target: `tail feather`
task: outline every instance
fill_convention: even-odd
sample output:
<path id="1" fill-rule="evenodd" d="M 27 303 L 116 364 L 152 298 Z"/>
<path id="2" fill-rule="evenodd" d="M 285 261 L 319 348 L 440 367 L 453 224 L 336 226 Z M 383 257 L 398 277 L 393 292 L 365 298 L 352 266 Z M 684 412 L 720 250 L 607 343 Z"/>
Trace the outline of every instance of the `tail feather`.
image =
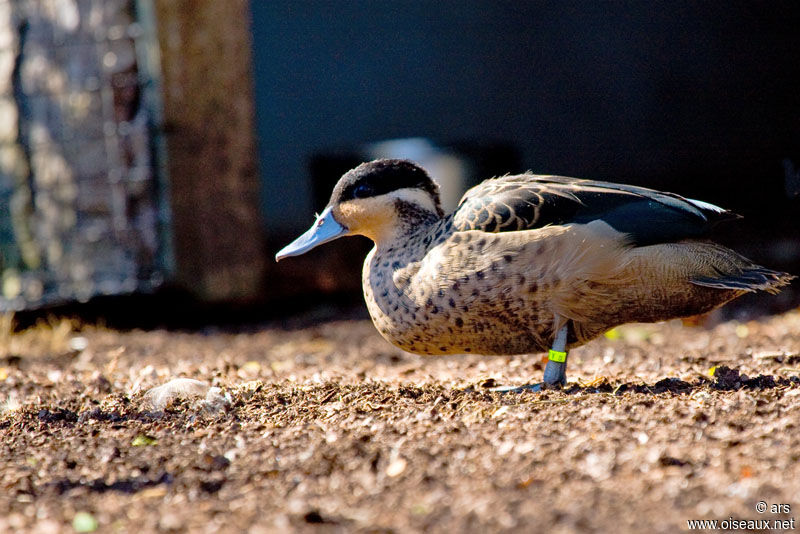
<path id="1" fill-rule="evenodd" d="M 690 279 L 691 283 L 701 286 L 714 288 L 739 290 L 751 292 L 761 290 L 774 294 L 779 293 L 782 287 L 789 285 L 795 276 L 787 273 L 771 270 L 757 265 L 753 265 L 737 272 L 731 273 L 719 272 L 719 276 L 700 276 Z"/>

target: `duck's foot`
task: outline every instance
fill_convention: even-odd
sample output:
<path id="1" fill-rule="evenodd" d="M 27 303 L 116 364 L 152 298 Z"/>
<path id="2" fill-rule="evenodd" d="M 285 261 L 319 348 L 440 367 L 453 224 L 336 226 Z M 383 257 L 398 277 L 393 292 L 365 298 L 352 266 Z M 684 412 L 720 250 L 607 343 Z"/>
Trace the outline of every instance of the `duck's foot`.
<path id="1" fill-rule="evenodd" d="M 502 386 L 490 388 L 489 387 L 489 391 L 503 393 L 522 393 L 526 391 L 539 392 L 552 386 L 547 385 L 543 382 L 539 383 L 533 384 L 528 384 L 520 386 Z"/>
<path id="2" fill-rule="evenodd" d="M 553 383 L 543 382 L 518 386 L 500 386 L 488 388 L 488 391 L 503 393 L 522 393 L 528 391 L 535 392 L 539 392 L 547 390 L 561 390 L 566 384 L 566 379 L 562 384 L 561 382 Z"/>
<path id="3" fill-rule="evenodd" d="M 552 350 L 551 349 L 549 359 L 544 370 L 543 383 L 547 384 L 564 386 L 566 383 L 566 353 Z"/>
<path id="4" fill-rule="evenodd" d="M 539 392 L 545 389 L 559 389 L 566 385 L 566 375 L 567 357 L 566 346 L 568 327 L 569 326 L 565 325 L 559 329 L 556 335 L 553 347 L 549 352 L 548 356 L 548 360 L 544 371 L 543 382 L 534 384 L 528 384 L 521 386 L 501 386 L 488 389 L 491 391 L 505 393 L 521 393 L 527 391 Z"/>

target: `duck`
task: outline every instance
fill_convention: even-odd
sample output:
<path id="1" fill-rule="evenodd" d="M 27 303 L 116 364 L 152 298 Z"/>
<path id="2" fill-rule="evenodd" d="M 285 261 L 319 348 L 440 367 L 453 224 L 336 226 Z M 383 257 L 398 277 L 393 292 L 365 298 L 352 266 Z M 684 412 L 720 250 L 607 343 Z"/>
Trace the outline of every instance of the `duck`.
<path id="1" fill-rule="evenodd" d="M 592 180 L 525 173 L 491 178 L 466 191 L 453 213 L 443 213 L 438 185 L 421 166 L 403 159 L 382 159 L 366 162 L 345 173 L 334 187 L 329 202 L 307 231 L 276 254 L 276 261 L 303 253 L 342 236 L 363 235 L 375 242 L 363 263 L 362 280 L 364 296 L 371 320 L 384 339 L 403 350 L 422 355 L 468 354 L 513 355 L 547 352 L 548 357 L 541 383 L 497 389 L 501 391 L 538 390 L 566 385 L 567 352 L 618 326 L 629 322 L 654 322 L 703 314 L 751 291 L 778 292 L 795 278 L 788 273 L 767 269 L 706 237 L 718 224 L 740 218 L 738 214 L 709 203 L 642 187 Z"/>

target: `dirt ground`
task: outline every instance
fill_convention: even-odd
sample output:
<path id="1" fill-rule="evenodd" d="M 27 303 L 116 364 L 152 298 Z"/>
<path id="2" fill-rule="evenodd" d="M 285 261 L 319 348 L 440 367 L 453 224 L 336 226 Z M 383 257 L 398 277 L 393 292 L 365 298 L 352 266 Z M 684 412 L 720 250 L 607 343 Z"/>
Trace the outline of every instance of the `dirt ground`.
<path id="1" fill-rule="evenodd" d="M 11 335 L 6 323 L 0 345 L 0 532 L 442 532 L 672 532 L 688 530 L 688 519 L 786 520 L 791 527 L 800 507 L 800 310 L 747 322 L 724 322 L 712 327 L 680 324 L 630 325 L 571 353 L 566 390 L 504 395 L 487 390 L 492 385 L 517 385 L 541 379 L 542 355 L 507 357 L 462 356 L 423 358 L 392 348 L 361 318 L 321 322 L 310 316 L 238 332 L 118 331 L 57 321 Z M 191 383 L 202 397 L 174 400 L 161 409 L 147 390 L 183 376 L 220 388 L 205 396 L 205 387 Z"/>

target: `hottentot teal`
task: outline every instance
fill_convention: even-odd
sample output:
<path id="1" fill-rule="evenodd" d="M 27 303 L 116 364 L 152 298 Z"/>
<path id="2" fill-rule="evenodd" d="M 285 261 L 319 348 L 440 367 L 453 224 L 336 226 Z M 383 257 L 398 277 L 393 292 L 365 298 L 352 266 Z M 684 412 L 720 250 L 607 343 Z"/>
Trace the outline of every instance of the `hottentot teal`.
<path id="1" fill-rule="evenodd" d="M 717 223 L 739 217 L 734 213 L 705 202 L 640 187 L 563 177 L 522 174 L 489 179 L 466 192 L 453 214 L 443 214 L 437 185 L 422 168 L 406 160 L 377 160 L 360 165 L 343 175 L 334 189 L 329 203 L 308 231 L 278 253 L 276 259 L 302 254 L 321 244 L 345 235 L 365 235 L 376 243 L 363 264 L 363 289 L 369 312 L 381 336 L 402 349 L 421 354 L 479 353 L 509 355 L 550 350 L 543 382 L 564 385 L 568 348 L 576 347 L 621 324 L 631 322 L 651 322 L 705 313 L 749 291 L 762 290 L 775 293 L 794 277 L 755 264 L 734 251 L 703 239 Z"/>

